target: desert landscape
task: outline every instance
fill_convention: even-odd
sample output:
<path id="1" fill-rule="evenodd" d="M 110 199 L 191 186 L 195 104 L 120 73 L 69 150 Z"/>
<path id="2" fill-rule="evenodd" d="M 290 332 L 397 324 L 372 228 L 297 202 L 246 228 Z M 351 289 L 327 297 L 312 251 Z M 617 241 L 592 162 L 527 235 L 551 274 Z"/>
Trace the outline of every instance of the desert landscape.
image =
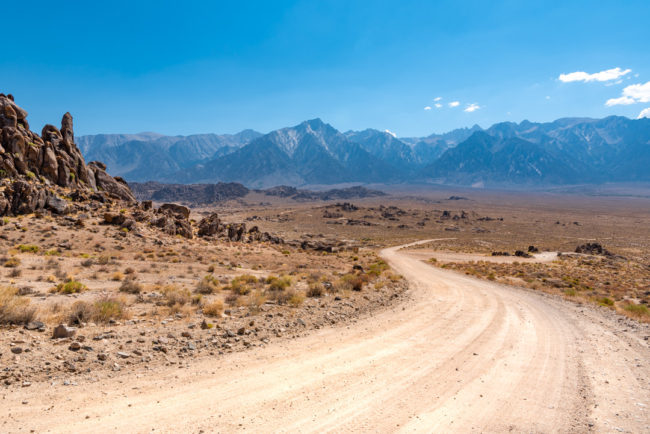
<path id="1" fill-rule="evenodd" d="M 650 2 L 423 1 L 371 2 L 288 0 L 269 2 L 51 2 L 36 0 L 2 4 L 4 43 L 0 52 L 0 433 L 650 433 L 650 55 Z"/>
<path id="2" fill-rule="evenodd" d="M 382 190 L 359 187 L 317 191 L 280 188 L 257 190 L 220 195 L 209 204 L 187 193 L 193 186 L 164 189 L 186 205 L 136 200 L 125 182 L 104 174 L 101 163 L 62 165 L 74 175 L 48 180 L 49 162 L 35 167 L 21 145 L 60 152 L 59 163 L 75 155 L 71 117 L 64 116 L 61 132 L 53 126 L 47 139 L 35 135 L 18 119 L 15 137 L 7 146 L 19 149 L 4 167 L 26 167 L 42 174 L 4 180 L 5 215 L 0 228 L 3 268 L 0 299 L 3 430 L 7 432 L 144 430 L 264 430 L 281 423 L 285 430 L 407 430 L 421 426 L 448 431 L 458 426 L 495 430 L 645 431 L 647 424 L 650 281 L 649 194 L 592 196 L 545 191 L 534 193 L 388 187 Z M 486 401 L 478 419 L 472 406 L 477 397 Z M 4 106 L 21 113 L 10 98 L 3 96 Z M 138 194 L 156 194 L 158 186 Z M 93 193 L 87 184 L 102 186 Z"/>

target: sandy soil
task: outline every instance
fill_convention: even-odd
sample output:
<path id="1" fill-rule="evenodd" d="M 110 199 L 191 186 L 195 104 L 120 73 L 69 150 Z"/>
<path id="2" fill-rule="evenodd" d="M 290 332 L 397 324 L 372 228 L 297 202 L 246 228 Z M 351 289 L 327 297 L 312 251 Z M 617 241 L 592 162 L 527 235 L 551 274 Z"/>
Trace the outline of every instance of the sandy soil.
<path id="1" fill-rule="evenodd" d="M 482 281 L 430 266 L 394 247 L 383 251 L 384 258 L 412 284 L 409 300 L 349 326 L 322 329 L 304 337 L 183 367 L 127 372 L 122 376 L 75 386 L 41 383 L 25 388 L 4 391 L 0 403 L 0 432 L 125 432 L 306 431 L 332 431 L 543 432 L 650 432 L 650 352 L 647 339 L 649 329 L 604 311 L 577 306 L 543 294 Z"/>

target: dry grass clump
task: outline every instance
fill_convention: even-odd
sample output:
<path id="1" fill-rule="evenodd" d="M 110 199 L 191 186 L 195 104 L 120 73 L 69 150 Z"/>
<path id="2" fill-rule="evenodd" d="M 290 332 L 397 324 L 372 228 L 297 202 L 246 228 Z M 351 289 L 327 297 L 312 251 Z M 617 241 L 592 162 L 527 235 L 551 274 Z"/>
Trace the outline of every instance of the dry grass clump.
<path id="1" fill-rule="evenodd" d="M 211 294 L 215 292 L 219 291 L 220 288 L 218 280 L 212 275 L 207 275 L 198 282 L 194 292 L 201 294 Z"/>
<path id="2" fill-rule="evenodd" d="M 142 285 L 135 281 L 135 279 L 125 279 L 122 283 L 119 288 L 119 291 L 131 294 L 137 294 L 141 293 L 143 289 Z"/>
<path id="3" fill-rule="evenodd" d="M 85 301 L 76 301 L 70 308 L 67 317 L 68 324 L 80 324 L 90 322 L 107 323 L 112 320 L 125 319 L 129 318 L 130 316 L 125 299 L 121 297 L 105 296 L 93 302 Z"/>
<path id="4" fill-rule="evenodd" d="M 111 276 L 111 280 L 116 281 L 120 281 L 124 279 L 124 274 L 120 272 L 116 272 Z"/>
<path id="5" fill-rule="evenodd" d="M 307 297 L 320 297 L 325 293 L 325 289 L 323 284 L 320 282 L 311 282 L 308 287 L 306 294 Z"/>
<path id="6" fill-rule="evenodd" d="M 52 289 L 52 292 L 55 292 L 67 294 L 79 293 L 87 289 L 86 285 L 80 282 L 73 279 L 69 279 L 68 281 L 63 283 L 59 283 L 56 287 Z"/>
<path id="7" fill-rule="evenodd" d="M 28 298 L 18 295 L 19 291 L 16 287 L 7 286 L 5 287 L 0 287 L 0 324 L 25 324 L 33 320 L 36 315 L 36 309 L 30 305 L 30 301 Z"/>
<path id="8" fill-rule="evenodd" d="M 215 301 L 205 304 L 202 309 L 204 315 L 215 317 L 219 317 L 223 314 L 224 308 L 224 303 L 220 300 L 215 300 Z"/>
<path id="9" fill-rule="evenodd" d="M 250 293 L 252 288 L 260 282 L 255 276 L 249 275 L 242 275 L 234 278 L 231 282 L 229 289 L 234 293 L 241 295 L 246 295 Z"/>
<path id="10" fill-rule="evenodd" d="M 4 262 L 3 266 L 9 268 L 13 268 L 18 267 L 21 263 L 21 262 L 20 258 L 13 256 L 9 257 L 11 258 L 4 258 Z"/>
<path id="11" fill-rule="evenodd" d="M 161 290 L 164 304 L 170 307 L 175 307 L 182 306 L 191 302 L 191 294 L 188 289 L 179 287 L 175 285 L 166 285 Z"/>
<path id="12" fill-rule="evenodd" d="M 640 304 L 636 304 L 630 303 L 623 307 L 627 314 L 631 316 L 642 320 L 646 320 L 650 319 L 650 311 L 646 305 Z"/>
<path id="13" fill-rule="evenodd" d="M 266 280 L 266 282 L 269 286 L 269 291 L 283 291 L 290 287 L 292 283 L 291 277 L 284 275 L 279 277 L 273 276 L 269 276 Z"/>
<path id="14" fill-rule="evenodd" d="M 337 283 L 337 287 L 341 289 L 346 290 L 361 291 L 364 285 L 370 281 L 370 275 L 363 273 L 349 273 L 342 276 Z"/>

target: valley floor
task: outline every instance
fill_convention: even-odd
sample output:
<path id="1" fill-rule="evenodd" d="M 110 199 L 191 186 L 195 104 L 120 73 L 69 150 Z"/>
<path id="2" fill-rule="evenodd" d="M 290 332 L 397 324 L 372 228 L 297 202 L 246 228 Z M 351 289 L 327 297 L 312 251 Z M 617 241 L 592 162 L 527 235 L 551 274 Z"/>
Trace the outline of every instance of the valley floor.
<path id="1" fill-rule="evenodd" d="M 0 429 L 4 432 L 139 432 L 324 431 L 545 432 L 648 432 L 650 428 L 650 357 L 648 325 L 634 322 L 603 309 L 581 306 L 545 294 L 472 278 L 428 265 L 408 251 L 395 247 L 383 250 L 382 255 L 411 285 L 408 299 L 353 324 L 317 330 L 307 336 L 224 356 L 218 360 L 202 359 L 186 367 L 162 367 L 155 371 L 128 371 L 119 376 L 75 387 L 37 383 L 29 387 L 4 390 L 0 402 Z"/>

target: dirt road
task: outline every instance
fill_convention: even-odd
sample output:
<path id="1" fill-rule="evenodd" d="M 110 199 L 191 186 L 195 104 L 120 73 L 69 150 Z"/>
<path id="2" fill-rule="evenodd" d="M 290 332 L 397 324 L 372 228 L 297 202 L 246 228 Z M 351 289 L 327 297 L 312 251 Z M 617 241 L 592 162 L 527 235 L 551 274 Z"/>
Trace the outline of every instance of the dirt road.
<path id="1" fill-rule="evenodd" d="M 0 406 L 0 432 L 199 432 L 230 431 L 267 432 L 376 431 L 499 432 L 650 432 L 650 350 L 644 336 L 648 328 L 633 328 L 609 314 L 584 308 L 526 290 L 506 287 L 435 268 L 392 247 L 381 254 L 412 284 L 410 300 L 348 327 L 323 329 L 307 336 L 236 354 L 198 361 L 186 369 L 168 367 L 158 371 L 126 373 L 115 378 L 74 386 L 35 384 L 27 388 L 2 391 Z"/>

